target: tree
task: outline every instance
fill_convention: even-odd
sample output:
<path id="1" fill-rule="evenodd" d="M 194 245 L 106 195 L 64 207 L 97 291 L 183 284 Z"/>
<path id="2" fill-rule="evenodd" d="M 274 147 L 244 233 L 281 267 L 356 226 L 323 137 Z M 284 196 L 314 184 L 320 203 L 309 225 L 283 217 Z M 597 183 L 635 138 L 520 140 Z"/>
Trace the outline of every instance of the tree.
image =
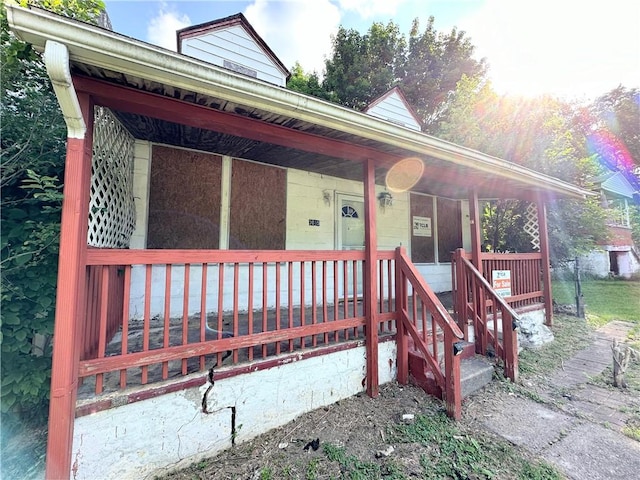
<path id="1" fill-rule="evenodd" d="M 417 114 L 428 129 L 446 111 L 449 98 L 464 75 L 473 78 L 485 76 L 485 62 L 473 59 L 474 47 L 464 32 L 454 28 L 447 34 L 437 32 L 434 27 L 434 18 L 430 17 L 426 29 L 420 33 L 418 19 L 414 20 L 408 42 L 395 23 L 374 23 L 364 35 L 353 29 L 340 28 L 332 40 L 332 55 L 325 62 L 325 75 L 322 86 L 335 101 L 351 108 L 362 109 L 394 86 L 400 86 Z"/>
<path id="2" fill-rule="evenodd" d="M 352 108 L 361 109 L 367 106 L 370 102 L 390 89 L 396 82 L 396 72 L 404 62 L 406 41 L 400 33 L 398 25 L 390 21 L 386 26 L 381 23 L 374 23 L 364 36 L 354 29 L 346 29 L 341 26 L 336 34 L 332 39 L 332 56 L 325 61 L 325 76 L 323 82 L 323 88 L 341 104 Z"/>
<path id="3" fill-rule="evenodd" d="M 0 51 L 1 73 L 0 86 L 2 127 L 0 165 L 2 194 L 1 207 L 2 232 L 0 247 L 2 322 L 0 338 L 2 353 L 1 371 L 2 375 L 1 409 L 4 423 L 6 413 L 16 413 L 20 421 L 38 417 L 41 421 L 46 414 L 51 370 L 51 337 L 53 330 L 62 188 L 65 153 L 66 128 L 40 55 L 27 44 L 18 40 L 9 30 L 4 4 L 0 12 Z M 95 22 L 105 7 L 100 0 L 22 0 L 22 4 L 36 5 L 82 20 Z"/>
<path id="4" fill-rule="evenodd" d="M 287 88 L 298 92 L 335 102 L 337 99 L 332 96 L 331 93 L 323 89 L 318 75 L 316 72 L 310 73 L 305 73 L 302 68 L 299 62 L 296 62 L 290 77 L 287 82 Z"/>
<path id="5" fill-rule="evenodd" d="M 591 113 L 595 118 L 591 129 L 605 129 L 615 135 L 626 152 L 616 152 L 617 168 L 635 171 L 635 175 L 640 175 L 640 88 L 627 88 L 619 86 L 597 99 L 591 107 Z"/>
<path id="6" fill-rule="evenodd" d="M 463 77 L 451 98 L 448 109 L 439 122 L 437 135 L 444 139 L 468 146 L 586 188 L 591 188 L 590 179 L 597 174 L 597 164 L 587 150 L 585 132 L 576 121 L 579 108 L 551 97 L 528 99 L 514 97 L 498 96 L 488 84 L 478 79 Z M 591 249 L 606 238 L 605 217 L 596 197 L 583 200 L 556 200 L 548 206 L 548 220 L 552 262 L 559 263 Z M 526 202 L 504 201 L 491 203 L 485 211 L 483 227 L 485 244 L 496 250 L 522 251 L 528 247 L 524 238 L 518 234 L 527 207 Z"/>
<path id="7" fill-rule="evenodd" d="M 405 70 L 400 77 L 400 83 L 408 99 L 426 126 L 428 132 L 433 133 L 432 127 L 446 111 L 451 94 L 455 92 L 458 82 L 465 76 L 469 78 L 483 78 L 486 73 L 485 59 L 478 61 L 473 58 L 475 48 L 464 31 L 459 31 L 455 27 L 447 34 L 437 32 L 434 27 L 435 18 L 430 16 L 424 31 L 420 34 L 418 18 L 414 20 L 411 29 Z"/>

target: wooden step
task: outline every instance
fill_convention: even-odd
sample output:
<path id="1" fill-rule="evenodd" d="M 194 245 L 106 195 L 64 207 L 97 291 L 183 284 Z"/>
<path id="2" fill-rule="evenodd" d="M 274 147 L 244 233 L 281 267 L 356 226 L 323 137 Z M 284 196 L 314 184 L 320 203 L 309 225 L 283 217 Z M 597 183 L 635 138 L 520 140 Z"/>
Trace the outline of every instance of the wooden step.
<path id="1" fill-rule="evenodd" d="M 461 354 L 461 385 L 462 399 L 482 388 L 490 382 L 493 378 L 494 368 L 492 363 L 483 357 L 475 354 L 473 344 L 464 341 L 464 348 Z M 443 399 L 443 392 L 437 384 L 433 375 L 427 367 L 426 360 L 420 352 L 410 347 L 409 352 L 409 368 L 410 380 L 429 394 Z"/>

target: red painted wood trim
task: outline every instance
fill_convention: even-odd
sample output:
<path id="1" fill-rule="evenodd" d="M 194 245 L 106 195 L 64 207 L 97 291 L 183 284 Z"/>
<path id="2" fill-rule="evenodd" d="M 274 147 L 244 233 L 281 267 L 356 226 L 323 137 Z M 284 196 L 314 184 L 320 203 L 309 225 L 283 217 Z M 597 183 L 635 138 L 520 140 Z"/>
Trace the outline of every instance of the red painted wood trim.
<path id="1" fill-rule="evenodd" d="M 305 151 L 363 162 L 370 158 L 374 158 L 379 162 L 392 165 L 399 161 L 402 157 L 344 141 L 331 139 L 231 113 L 221 112 L 208 107 L 191 103 L 161 95 L 125 87 L 86 77 L 74 76 L 73 81 L 77 90 L 90 93 L 98 104 L 115 110 L 137 114 L 172 122 L 178 121 L 184 125 L 209 130 Z"/>
<path id="2" fill-rule="evenodd" d="M 170 310 L 171 298 L 171 280 L 172 270 L 171 265 L 165 265 L 165 285 L 164 300 L 163 337 L 163 347 L 168 349 L 170 334 L 169 336 L 171 308 Z M 168 379 L 168 362 L 164 362 L 162 365 L 162 379 Z"/>
<path id="3" fill-rule="evenodd" d="M 545 323 L 548 327 L 553 325 L 553 297 L 551 281 L 550 260 L 550 256 L 547 221 L 546 204 L 542 199 L 537 202 L 537 212 L 539 229 L 540 245 L 540 252 L 542 256 L 542 278 L 544 295 L 545 311 Z"/>
<path id="4" fill-rule="evenodd" d="M 128 330 L 129 308 L 130 297 L 131 279 L 131 267 L 127 265 L 124 268 L 124 292 L 123 296 L 122 319 L 123 319 L 122 328 L 121 354 L 125 354 L 128 350 Z M 126 386 L 127 374 L 126 369 L 122 369 L 120 373 L 120 388 L 125 388 Z"/>
<path id="5" fill-rule="evenodd" d="M 208 373 L 203 372 L 199 374 L 194 374 L 188 378 L 176 380 L 164 385 L 156 385 L 148 387 L 141 391 L 129 392 L 121 392 L 113 399 L 100 399 L 93 401 L 84 402 L 76 408 L 75 416 L 79 417 L 105 410 L 125 404 L 129 404 L 174 392 L 202 386 L 208 382 Z M 215 372 L 215 380 L 220 380 L 286 365 L 290 363 L 360 347 L 364 344 L 361 340 L 329 346 L 269 359 L 264 361 L 230 367 Z M 381 343 L 395 340 L 390 336 L 379 339 Z"/>
<path id="6" fill-rule="evenodd" d="M 242 336 L 169 347 L 165 349 L 157 349 L 138 352 L 120 356 L 108 357 L 100 359 L 87 360 L 80 362 L 79 376 L 83 377 L 118 370 L 124 367 L 128 368 L 139 367 L 160 363 L 166 361 L 177 360 L 243 348 L 251 347 L 264 343 L 278 342 L 304 336 L 316 335 L 336 330 L 358 327 L 365 325 L 365 317 L 357 317 L 323 324 L 300 326 L 284 330 L 256 333 L 250 336 Z"/>
<path id="7" fill-rule="evenodd" d="M 482 257 L 483 261 L 492 260 L 500 261 L 503 260 L 514 260 L 518 261 L 525 260 L 531 260 L 542 259 L 542 254 L 538 252 L 526 253 L 491 253 L 483 252 Z"/>
<path id="8" fill-rule="evenodd" d="M 352 260 L 361 261 L 365 260 L 365 252 L 357 250 L 340 251 L 336 250 L 298 250 L 276 251 L 265 250 L 261 251 L 239 250 L 165 250 L 161 249 L 141 250 L 107 249 L 90 249 L 87 253 L 87 265 L 127 265 L 205 263 L 264 263 L 312 261 L 347 261 Z"/>
<path id="9" fill-rule="evenodd" d="M 376 207 L 377 201 L 375 191 L 375 167 L 373 159 L 368 159 L 363 167 L 364 185 L 365 237 L 365 261 L 363 265 L 365 306 L 367 361 L 367 394 L 374 399 L 379 394 L 378 347 L 378 340 L 377 299 L 378 295 L 376 277 L 377 262 Z M 354 295 L 357 295 L 357 291 L 354 287 Z M 354 264 L 354 274 L 356 269 Z"/>
<path id="10" fill-rule="evenodd" d="M 444 349 L 445 370 L 444 381 L 445 385 L 443 389 L 447 412 L 450 417 L 456 420 L 460 420 L 462 413 L 462 403 L 461 380 L 460 357 L 453 354 L 453 344 L 456 341 L 449 330 L 445 330 Z"/>
<path id="11" fill-rule="evenodd" d="M 183 304 L 182 327 L 182 344 L 184 345 L 188 344 L 189 302 L 190 280 L 190 264 L 184 264 L 184 272 L 183 283 L 184 287 L 183 296 Z M 183 376 L 187 374 L 187 360 L 182 358 L 181 373 Z"/>
<path id="12" fill-rule="evenodd" d="M 483 271 L 481 245 L 482 241 L 478 195 L 476 189 L 469 189 L 469 208 L 470 218 L 471 236 L 472 250 L 471 254 L 473 263 L 481 274 Z"/>
<path id="13" fill-rule="evenodd" d="M 86 261 L 89 197 L 93 135 L 93 105 L 88 95 L 80 94 L 78 98 L 87 129 L 84 139 L 68 138 L 66 155 L 60 239 L 54 335 L 47 449 L 45 474 L 47 479 L 70 478 L 71 460 L 79 360 L 81 348 L 81 319 L 85 311 Z"/>
<path id="14" fill-rule="evenodd" d="M 398 382 L 402 385 L 406 385 L 408 381 L 408 340 L 404 323 L 399 314 L 405 309 L 407 304 L 405 278 L 402 274 L 401 268 L 401 264 L 406 253 L 403 246 L 396 249 L 395 270 L 395 301 L 397 357 L 397 376 Z"/>

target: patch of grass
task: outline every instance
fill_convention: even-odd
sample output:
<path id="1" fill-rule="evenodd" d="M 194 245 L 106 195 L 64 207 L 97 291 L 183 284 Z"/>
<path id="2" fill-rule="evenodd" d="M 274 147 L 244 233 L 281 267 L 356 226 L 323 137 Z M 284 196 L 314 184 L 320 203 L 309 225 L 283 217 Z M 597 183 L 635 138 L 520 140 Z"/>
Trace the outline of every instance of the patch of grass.
<path id="1" fill-rule="evenodd" d="M 271 480 L 274 478 L 272 469 L 269 467 L 263 467 L 260 471 L 260 480 Z"/>
<path id="2" fill-rule="evenodd" d="M 341 478 L 353 480 L 362 480 L 379 479 L 383 478 L 391 480 L 402 480 L 406 478 L 400 469 L 395 466 L 390 464 L 381 466 L 374 462 L 370 461 L 364 461 L 353 455 L 348 455 L 345 448 L 326 442 L 323 446 L 323 451 L 328 459 L 339 464 L 342 474 Z"/>
<path id="3" fill-rule="evenodd" d="M 640 442 L 640 415 L 637 419 L 632 421 L 624 427 L 623 426 L 622 433 L 625 435 L 639 442 Z"/>
<path id="4" fill-rule="evenodd" d="M 585 310 L 590 324 L 597 327 L 614 320 L 620 320 L 640 324 L 640 286 L 640 282 L 614 279 L 605 279 L 601 280 L 587 279 L 581 282 L 583 297 L 586 306 Z M 553 296 L 558 304 L 575 304 L 575 288 L 573 280 L 557 280 L 552 283 Z"/>
<path id="5" fill-rule="evenodd" d="M 575 317 L 563 315 L 555 315 L 552 329 L 554 336 L 554 341 L 546 344 L 538 349 L 526 349 L 521 352 L 519 358 L 519 371 L 523 376 L 542 375 L 552 372 L 562 365 L 563 361 L 569 359 L 577 352 L 589 346 L 593 329 L 582 319 Z"/>
<path id="6" fill-rule="evenodd" d="M 506 478 L 532 478 L 548 480 L 563 479 L 562 475 L 551 466 L 543 462 L 532 462 L 524 458 L 509 444 L 505 441 L 487 437 L 478 432 L 471 435 L 460 430 L 457 424 L 442 413 L 427 416 L 417 415 L 414 423 L 396 425 L 392 434 L 397 442 L 422 444 L 426 452 L 420 456 L 420 464 L 423 469 L 422 478 L 429 480 L 448 478 L 472 478 L 477 479 Z"/>

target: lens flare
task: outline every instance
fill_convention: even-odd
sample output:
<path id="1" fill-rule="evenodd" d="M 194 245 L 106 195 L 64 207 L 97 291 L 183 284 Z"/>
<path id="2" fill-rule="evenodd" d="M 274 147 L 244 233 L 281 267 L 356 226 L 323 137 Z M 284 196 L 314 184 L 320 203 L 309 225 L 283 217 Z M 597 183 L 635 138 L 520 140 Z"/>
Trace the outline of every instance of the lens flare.
<path id="1" fill-rule="evenodd" d="M 425 168 L 422 160 L 417 157 L 409 157 L 399 161 L 390 168 L 385 177 L 385 182 L 387 189 L 393 192 L 403 192 L 412 188 L 421 178 Z"/>
<path id="2" fill-rule="evenodd" d="M 632 172 L 634 168 L 634 162 L 624 142 L 611 132 L 604 129 L 600 129 L 587 136 L 587 146 L 590 154 L 595 154 L 602 166 L 606 167 L 610 170 L 621 170 L 627 172 Z"/>

